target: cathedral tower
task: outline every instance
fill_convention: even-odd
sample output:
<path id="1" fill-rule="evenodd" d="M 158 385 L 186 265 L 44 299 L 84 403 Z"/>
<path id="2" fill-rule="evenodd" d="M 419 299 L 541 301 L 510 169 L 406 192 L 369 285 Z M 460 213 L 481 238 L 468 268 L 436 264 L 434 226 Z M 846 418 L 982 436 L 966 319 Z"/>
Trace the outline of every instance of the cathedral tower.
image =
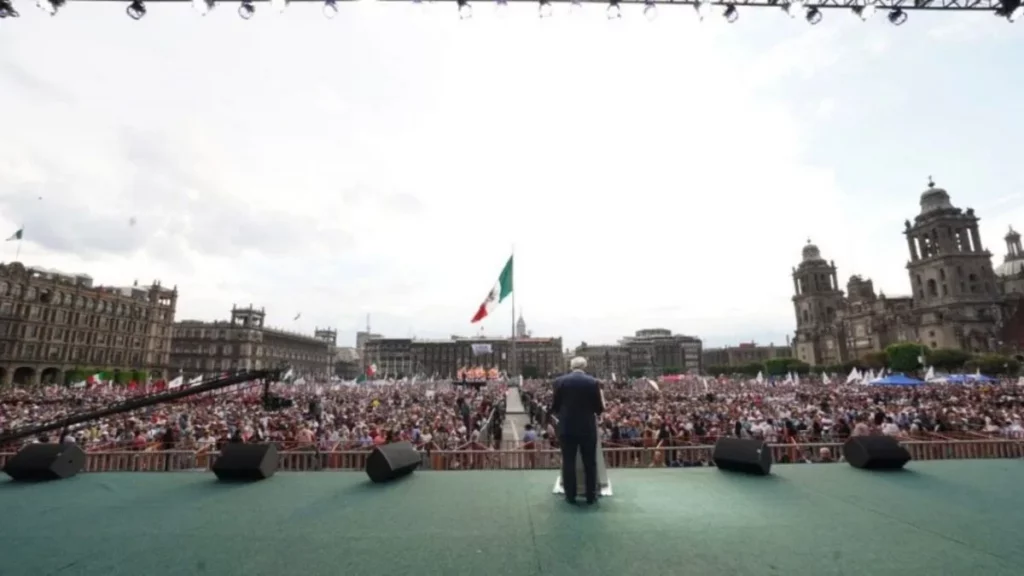
<path id="1" fill-rule="evenodd" d="M 1022 250 L 1021 235 L 1011 227 L 1008 233 L 1004 238 L 1007 249 L 1003 264 L 996 268 L 995 273 L 1001 280 L 1003 294 L 1008 297 L 1019 298 L 1024 294 L 1024 248 Z"/>
<path id="2" fill-rule="evenodd" d="M 802 261 L 793 271 L 794 292 L 793 301 L 797 324 L 794 348 L 797 359 L 818 366 L 842 364 L 845 357 L 845 338 L 837 321 L 837 313 L 844 304 L 844 296 L 838 285 L 836 268 L 833 262 L 826 262 L 821 256 L 819 248 L 808 240 L 808 244 L 803 248 Z"/>
<path id="3" fill-rule="evenodd" d="M 933 348 L 954 348 L 977 353 L 998 348 L 997 336 L 1002 320 L 1001 299 L 991 261 L 991 255 L 982 245 L 978 225 L 979 219 L 971 208 L 963 210 L 952 205 L 949 194 L 929 180 L 929 186 L 920 199 L 921 210 L 912 223 L 906 220 L 904 233 L 907 239 L 910 258 L 907 267 L 913 293 L 913 306 L 919 318 L 918 336 L 921 343 Z"/>

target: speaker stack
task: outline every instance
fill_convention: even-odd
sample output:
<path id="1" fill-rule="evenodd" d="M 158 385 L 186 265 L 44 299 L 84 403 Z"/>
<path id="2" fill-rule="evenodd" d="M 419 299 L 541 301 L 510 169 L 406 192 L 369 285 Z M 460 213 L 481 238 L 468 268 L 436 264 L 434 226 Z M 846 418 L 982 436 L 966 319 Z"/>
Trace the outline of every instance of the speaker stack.
<path id="1" fill-rule="evenodd" d="M 857 436 L 849 438 L 843 446 L 843 457 L 853 468 L 872 470 L 900 470 L 912 459 L 908 450 L 899 443 L 896 439 L 889 436 Z"/>
<path id="2" fill-rule="evenodd" d="M 247 482 L 268 479 L 276 473 L 279 465 L 278 447 L 274 444 L 256 444 L 230 443 L 223 446 L 218 456 L 211 467 L 218 480 L 232 482 Z"/>
<path id="3" fill-rule="evenodd" d="M 85 467 L 86 455 L 84 451 L 75 444 L 65 443 L 37 443 L 27 445 L 14 455 L 4 466 L 3 470 L 12 480 L 30 482 L 56 480 L 69 478 L 76 475 Z"/>
<path id="4" fill-rule="evenodd" d="M 737 472 L 758 475 L 769 475 L 773 461 L 772 452 L 768 444 L 760 440 L 723 437 L 718 439 L 715 445 L 712 458 L 716 467 L 724 471 Z"/>
<path id="5" fill-rule="evenodd" d="M 383 483 L 392 481 L 410 474 L 421 464 L 421 455 L 410 442 L 397 442 L 376 447 L 367 459 L 366 472 L 372 482 L 377 483 Z"/>

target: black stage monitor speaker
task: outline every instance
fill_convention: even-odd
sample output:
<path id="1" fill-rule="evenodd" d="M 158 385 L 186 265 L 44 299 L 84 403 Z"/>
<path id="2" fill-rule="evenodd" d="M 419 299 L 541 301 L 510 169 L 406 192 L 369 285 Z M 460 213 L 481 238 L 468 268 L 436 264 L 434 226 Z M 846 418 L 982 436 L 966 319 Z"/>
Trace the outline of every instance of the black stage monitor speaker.
<path id="1" fill-rule="evenodd" d="M 764 442 L 759 440 L 722 437 L 716 442 L 713 453 L 713 460 L 717 468 L 724 470 L 759 475 L 769 475 L 773 460 L 770 447 Z"/>
<path id="2" fill-rule="evenodd" d="M 3 470 L 7 474 L 15 481 L 42 481 L 62 479 L 73 477 L 84 468 L 86 461 L 86 453 L 75 444 L 53 443 L 37 443 L 27 445 L 9 460 Z"/>
<path id="3" fill-rule="evenodd" d="M 420 454 L 410 442 L 397 442 L 376 447 L 367 459 L 366 471 L 370 479 L 376 483 L 388 482 L 412 473 L 421 463 Z"/>
<path id="4" fill-rule="evenodd" d="M 859 469 L 882 470 L 895 470 L 902 469 L 911 459 L 910 453 L 894 438 L 887 436 L 858 436 L 849 438 L 843 446 L 843 458 L 852 466 Z"/>
<path id="5" fill-rule="evenodd" d="M 279 463 L 278 450 L 276 444 L 256 444 L 230 443 L 224 445 L 212 466 L 212 470 L 218 479 L 224 481 L 255 481 L 269 478 L 277 471 Z"/>

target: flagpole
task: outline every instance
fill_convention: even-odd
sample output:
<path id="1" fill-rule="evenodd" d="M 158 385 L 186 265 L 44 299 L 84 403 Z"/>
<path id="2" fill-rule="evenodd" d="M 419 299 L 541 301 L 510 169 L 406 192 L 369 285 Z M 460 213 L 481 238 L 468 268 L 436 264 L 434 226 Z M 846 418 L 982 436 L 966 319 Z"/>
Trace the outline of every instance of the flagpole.
<path id="1" fill-rule="evenodd" d="M 15 262 L 19 261 L 20 254 L 20 250 L 24 234 L 24 222 L 18 230 L 18 237 L 16 247 L 16 252 L 14 260 Z"/>
<path id="2" fill-rule="evenodd" d="M 515 249 L 513 244 L 511 253 L 512 265 L 512 272 L 513 281 L 511 299 L 511 356 L 509 364 L 511 376 L 514 378 L 516 374 L 514 370 L 517 350 L 516 343 L 517 338 L 516 331 L 516 307 L 515 303 L 516 291 L 515 272 L 514 251 Z"/>

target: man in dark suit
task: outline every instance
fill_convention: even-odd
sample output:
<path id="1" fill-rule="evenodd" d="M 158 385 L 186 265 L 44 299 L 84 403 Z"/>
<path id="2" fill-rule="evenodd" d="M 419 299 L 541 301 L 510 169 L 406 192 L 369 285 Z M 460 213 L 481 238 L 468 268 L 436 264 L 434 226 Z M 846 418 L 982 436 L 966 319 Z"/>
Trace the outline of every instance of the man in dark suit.
<path id="1" fill-rule="evenodd" d="M 581 455 L 584 471 L 587 504 L 591 504 L 597 501 L 597 431 L 596 416 L 602 413 L 604 408 L 602 395 L 598 381 L 584 372 L 587 363 L 585 358 L 577 357 L 570 361 L 571 372 L 555 380 L 552 410 L 558 417 L 558 430 L 562 453 L 562 481 L 567 502 L 575 503 L 577 487 L 576 470 L 577 452 Z"/>

